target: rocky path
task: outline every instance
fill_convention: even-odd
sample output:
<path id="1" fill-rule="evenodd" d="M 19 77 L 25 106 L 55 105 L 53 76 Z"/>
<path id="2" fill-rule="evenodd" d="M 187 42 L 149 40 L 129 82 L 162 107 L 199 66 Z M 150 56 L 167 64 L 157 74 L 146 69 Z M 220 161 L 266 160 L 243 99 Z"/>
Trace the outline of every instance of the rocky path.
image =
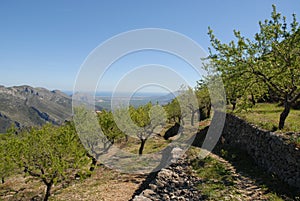
<path id="1" fill-rule="evenodd" d="M 269 189 L 264 187 L 264 182 L 259 178 L 254 178 L 246 173 L 236 169 L 230 162 L 212 153 L 208 156 L 222 164 L 222 167 L 225 167 L 227 174 L 229 174 L 233 183 L 223 188 L 216 188 L 211 192 L 212 196 L 209 196 L 202 191 L 202 187 L 213 184 L 215 182 L 217 184 L 221 182 L 216 179 L 212 179 L 206 180 L 195 175 L 197 174 L 191 169 L 190 159 L 184 158 L 179 160 L 170 166 L 161 170 L 147 188 L 142 191 L 139 195 L 136 196 L 131 200 L 136 201 L 181 200 L 235 200 L 239 201 L 266 200 L 294 200 L 288 198 L 282 199 L 273 194 L 270 194 Z"/>
<path id="2" fill-rule="evenodd" d="M 184 157 L 184 159 L 180 159 L 175 163 L 166 168 L 163 168 L 157 175 L 153 181 L 149 184 L 148 188 L 144 190 L 138 195 L 133 198 L 133 201 L 162 201 L 160 200 L 168 201 L 172 200 L 177 201 L 183 201 L 187 200 L 196 201 L 203 200 L 201 193 L 197 188 L 198 183 L 199 184 L 200 180 L 192 174 L 192 170 L 187 162 Z"/>
<path id="3" fill-rule="evenodd" d="M 231 173 L 232 178 L 233 176 L 234 188 L 235 193 L 231 192 L 227 192 L 228 194 L 229 195 L 224 194 L 224 200 L 239 200 L 243 201 L 262 200 L 269 200 L 267 196 L 266 196 L 268 192 L 267 192 L 258 185 L 259 181 L 255 180 L 249 176 L 247 176 L 247 174 L 242 172 L 238 172 L 232 164 L 226 160 L 214 154 L 210 154 L 210 158 L 211 157 L 217 160 L 225 166 L 227 170 Z"/>

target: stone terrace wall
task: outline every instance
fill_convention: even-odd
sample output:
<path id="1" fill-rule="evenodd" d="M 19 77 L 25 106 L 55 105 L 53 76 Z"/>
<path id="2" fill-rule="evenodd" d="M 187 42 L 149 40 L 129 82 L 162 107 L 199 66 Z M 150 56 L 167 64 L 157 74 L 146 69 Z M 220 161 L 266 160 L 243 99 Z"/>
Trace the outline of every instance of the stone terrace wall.
<path id="1" fill-rule="evenodd" d="M 289 143 L 287 137 L 268 131 L 262 130 L 231 114 L 227 114 L 226 118 L 226 122 L 222 133 L 224 144 L 231 146 L 235 146 L 244 150 L 250 155 L 251 155 L 257 164 L 265 169 L 270 172 L 276 175 L 285 182 L 292 186 L 300 188 L 300 151 L 295 144 Z M 290 136 L 295 134 L 289 133 Z"/>
<path id="2" fill-rule="evenodd" d="M 147 188 L 133 198 L 132 201 L 158 201 L 162 200 L 167 201 L 187 201 L 185 200 L 194 201 L 199 201 L 204 199 L 197 187 L 201 182 L 197 177 L 193 176 L 191 167 L 187 159 L 185 154 L 182 158 L 181 157 L 177 162 L 172 164 L 168 167 L 164 168 L 159 171 L 157 175 L 151 182 Z"/>

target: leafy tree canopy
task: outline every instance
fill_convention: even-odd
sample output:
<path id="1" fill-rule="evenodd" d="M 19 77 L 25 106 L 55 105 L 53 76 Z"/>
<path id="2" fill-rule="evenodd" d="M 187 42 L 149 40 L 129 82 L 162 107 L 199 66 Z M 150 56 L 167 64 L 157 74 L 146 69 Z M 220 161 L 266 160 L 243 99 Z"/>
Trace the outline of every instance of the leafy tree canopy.
<path id="1" fill-rule="evenodd" d="M 273 4 L 273 10 L 271 14 L 271 19 L 263 22 L 259 22 L 260 31 L 256 33 L 253 39 L 243 37 L 239 31 L 234 30 L 235 39 L 228 44 L 223 43 L 217 39 L 210 28 L 208 33 L 210 37 L 212 47 L 214 51 L 210 50 L 209 60 L 210 62 L 210 68 L 220 73 L 224 81 L 227 93 L 227 97 L 232 101 L 236 101 L 238 98 L 245 103 L 249 101 L 249 97 L 256 99 L 272 92 L 284 105 L 284 110 L 280 116 L 279 129 L 283 129 L 285 120 L 289 113 L 291 105 L 300 98 L 300 36 L 299 25 L 294 14 L 293 20 L 288 27 L 286 18 L 276 11 L 276 8 Z M 256 101 L 252 100 L 253 104 Z"/>

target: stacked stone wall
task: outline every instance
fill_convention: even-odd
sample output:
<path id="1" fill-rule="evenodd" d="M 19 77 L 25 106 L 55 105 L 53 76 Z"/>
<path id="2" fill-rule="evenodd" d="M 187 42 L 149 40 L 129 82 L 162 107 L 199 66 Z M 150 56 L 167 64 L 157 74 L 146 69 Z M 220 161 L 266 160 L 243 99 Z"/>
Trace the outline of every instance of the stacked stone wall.
<path id="1" fill-rule="evenodd" d="M 278 134 L 276 133 L 260 129 L 253 125 L 231 114 L 227 114 L 225 124 L 222 135 L 223 143 L 230 146 L 234 146 L 244 150 L 251 156 L 257 164 L 271 173 L 275 174 L 282 180 L 290 185 L 295 187 L 300 188 L 300 151 L 296 144 L 291 142 L 291 138 L 299 137 L 299 134 L 295 133 Z"/>

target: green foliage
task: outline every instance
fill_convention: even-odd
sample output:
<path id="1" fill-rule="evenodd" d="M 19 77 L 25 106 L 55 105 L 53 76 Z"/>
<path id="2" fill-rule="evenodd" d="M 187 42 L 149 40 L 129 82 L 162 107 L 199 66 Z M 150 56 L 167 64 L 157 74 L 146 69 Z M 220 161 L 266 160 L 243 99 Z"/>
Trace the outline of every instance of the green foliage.
<path id="1" fill-rule="evenodd" d="M 210 95 L 208 89 L 206 81 L 201 80 L 197 82 L 198 83 L 194 91 L 191 87 L 187 88 L 182 87 L 180 92 L 177 98 L 173 99 L 171 102 L 164 106 L 167 113 L 167 117 L 170 122 L 184 123 L 184 119 L 190 121 L 192 124 L 198 121 L 199 114 L 200 116 L 200 121 L 210 117 L 211 105 Z"/>
<path id="2" fill-rule="evenodd" d="M 102 110 L 100 114 L 99 112 L 98 115 L 99 123 L 104 134 L 112 144 L 114 141 L 125 137 L 124 133 L 118 128 L 114 120 L 113 113 L 110 111 Z"/>
<path id="3" fill-rule="evenodd" d="M 294 143 L 295 144 L 299 147 L 300 147 L 300 137 L 298 136 L 299 137 L 291 136 L 290 138 L 290 142 Z"/>
<path id="4" fill-rule="evenodd" d="M 153 104 L 149 103 L 148 104 L 141 106 L 135 109 L 133 106 L 130 106 L 129 110 L 130 116 L 133 122 L 139 127 L 145 127 L 149 125 L 150 125 L 150 119 L 149 112 Z"/>
<path id="5" fill-rule="evenodd" d="M 181 120 L 188 116 L 191 116 L 191 113 L 198 109 L 198 104 L 197 104 L 195 99 L 192 99 L 196 97 L 195 96 L 193 89 L 189 87 L 183 86 L 182 85 L 180 91 L 176 99 L 177 99 L 180 106 L 181 112 Z"/>
<path id="6" fill-rule="evenodd" d="M 198 122 L 199 116 L 199 105 L 195 91 L 190 87 L 188 87 L 182 86 L 179 94 L 176 98 L 177 99 L 180 106 L 181 116 L 180 115 L 181 125 L 183 126 L 188 122 L 190 122 L 190 126 L 194 126 L 195 123 Z"/>
<path id="7" fill-rule="evenodd" d="M 239 100 L 244 103 L 242 107 L 249 106 L 249 98 L 254 105 L 256 100 L 271 94 L 284 103 L 285 108 L 280 116 L 279 129 L 283 128 L 285 120 L 289 113 L 290 105 L 300 98 L 300 61 L 299 57 L 300 51 L 300 31 L 295 15 L 289 29 L 285 17 L 282 17 L 280 13 L 277 13 L 275 5 L 270 19 L 263 22 L 259 22 L 260 30 L 255 36 L 253 40 L 243 37 L 239 31 L 234 30 L 235 40 L 227 44 L 221 43 L 215 36 L 209 27 L 209 35 L 214 52 L 210 51 L 210 63 L 209 68 L 221 73 L 226 88 L 227 96 L 229 102 Z"/>
<path id="8" fill-rule="evenodd" d="M 207 83 L 203 80 L 199 80 L 201 81 L 197 81 L 196 91 L 195 89 L 195 91 L 198 102 L 199 105 L 198 105 L 200 112 L 200 120 L 203 120 L 210 117 L 211 105 L 211 101 L 209 91 L 207 85 Z"/>
<path id="9" fill-rule="evenodd" d="M 141 143 L 139 151 L 139 155 L 142 155 L 145 144 L 148 138 L 152 135 L 154 131 L 157 127 L 162 126 L 166 123 L 166 115 L 163 109 L 160 105 L 153 105 L 150 101 L 148 104 L 135 108 L 131 105 L 128 109 L 124 108 L 120 108 L 114 111 L 114 115 L 117 124 L 122 131 L 127 135 L 133 136 L 139 138 Z"/>
<path id="10" fill-rule="evenodd" d="M 24 168 L 25 173 L 43 182 L 47 186 L 44 200 L 47 200 L 50 195 L 52 186 L 58 182 L 62 183 L 68 181 L 69 179 L 77 174 L 82 174 L 86 171 L 86 167 L 89 162 L 88 158 L 86 156 L 86 151 L 82 146 L 76 133 L 73 124 L 71 123 L 58 127 L 48 124 L 39 129 L 33 128 L 28 133 L 22 133 L 18 138 L 14 139 L 14 143 L 10 145 L 15 153 L 13 157 L 15 162 L 22 168 Z"/>
<path id="11" fill-rule="evenodd" d="M 107 131 L 106 133 L 111 136 L 108 138 L 105 136 L 99 124 L 99 118 L 95 112 L 84 107 L 76 107 L 74 110 L 74 115 L 73 119 L 76 126 L 76 130 L 83 145 L 87 150 L 88 151 L 88 155 L 92 158 L 94 165 L 98 159 L 101 154 L 106 153 L 113 143 L 113 135 Z M 105 131 L 105 126 L 104 129 Z"/>
<path id="12" fill-rule="evenodd" d="M 140 140 L 141 141 L 141 145 L 139 151 L 139 155 L 142 155 L 144 147 L 145 144 L 147 140 L 153 133 L 154 129 L 158 127 L 158 126 L 162 126 L 166 123 L 165 120 L 166 120 L 164 111 L 162 107 L 158 105 L 152 105 L 152 103 L 148 103 L 147 105 L 141 106 L 136 109 L 132 107 L 130 107 L 129 112 L 130 112 L 130 116 L 133 121 L 138 127 L 138 129 L 134 130 L 134 131 Z"/>
<path id="13" fill-rule="evenodd" d="M 18 130 L 19 129 L 17 129 L 15 124 L 11 124 L 11 126 L 7 129 L 6 133 L 9 134 L 17 134 Z"/>
<path id="14" fill-rule="evenodd" d="M 177 98 L 174 98 L 171 102 L 164 106 L 164 110 L 165 109 L 167 113 L 167 117 L 170 122 L 172 121 L 174 122 L 178 122 L 179 124 L 181 116 L 181 111 L 180 106 L 178 102 Z"/>
<path id="15" fill-rule="evenodd" d="M 15 142 L 14 144 L 15 138 L 17 136 L 15 136 L 11 134 L 1 134 L 0 145 L 0 156 L 1 160 L 0 167 L 0 177 L 2 180 L 2 182 L 4 182 L 6 178 L 12 175 L 16 172 L 17 172 L 18 168 L 17 164 L 16 164 L 14 159 L 16 152 L 14 148 Z"/>

